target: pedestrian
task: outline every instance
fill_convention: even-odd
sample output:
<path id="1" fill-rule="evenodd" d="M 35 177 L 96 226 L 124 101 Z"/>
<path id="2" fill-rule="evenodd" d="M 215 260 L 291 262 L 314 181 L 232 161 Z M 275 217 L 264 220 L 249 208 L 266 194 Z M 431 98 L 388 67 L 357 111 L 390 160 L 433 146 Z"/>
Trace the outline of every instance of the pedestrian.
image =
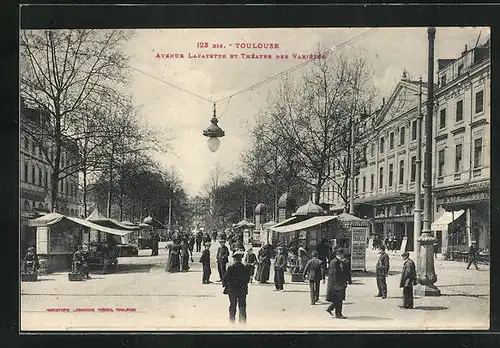
<path id="1" fill-rule="evenodd" d="M 216 258 L 218 267 L 219 279 L 218 281 L 222 281 L 222 279 L 226 271 L 226 266 L 228 262 L 229 252 L 228 248 L 225 244 L 225 240 L 221 240 L 220 242 L 220 246 L 218 249 Z"/>
<path id="2" fill-rule="evenodd" d="M 159 247 L 159 241 L 160 239 L 158 234 L 157 233 L 153 233 L 151 239 L 152 247 L 152 251 L 151 256 L 156 256 L 158 255 Z"/>
<path id="3" fill-rule="evenodd" d="M 259 250 L 258 257 L 259 262 L 258 267 L 256 279 L 262 284 L 267 284 L 270 276 L 271 256 L 271 244 L 267 243 Z"/>
<path id="4" fill-rule="evenodd" d="M 227 240 L 227 234 L 229 231 L 229 229 L 227 229 L 222 232 L 221 233 L 219 237 L 220 240 Z"/>
<path id="5" fill-rule="evenodd" d="M 403 288 L 403 307 L 407 309 L 413 309 L 413 287 L 417 282 L 416 278 L 417 278 L 415 263 L 409 257 L 409 253 L 405 251 L 401 255 L 404 262 L 402 271 L 400 284 L 400 288 Z"/>
<path id="6" fill-rule="evenodd" d="M 203 233 L 200 231 L 199 230 L 196 234 L 195 240 L 196 246 L 196 252 L 201 252 L 201 246 L 203 238 Z"/>
<path id="7" fill-rule="evenodd" d="M 326 300 L 331 303 L 329 307 L 326 310 L 329 314 L 339 319 L 347 319 L 342 313 L 343 300 L 345 300 L 347 284 L 352 284 L 349 262 L 344 257 L 344 253 L 342 248 L 337 248 L 335 254 L 335 258 L 330 263 L 328 273 L 328 280 Z M 335 315 L 331 312 L 335 309 Z"/>
<path id="8" fill-rule="evenodd" d="M 283 248 L 282 246 L 278 246 L 274 266 L 274 273 L 275 291 L 283 291 L 284 278 L 284 274 L 286 267 L 286 260 L 283 252 Z"/>
<path id="9" fill-rule="evenodd" d="M 245 264 L 249 267 L 250 279 L 250 283 L 253 283 L 253 279 L 255 271 L 255 266 L 257 263 L 257 258 L 253 251 L 251 247 L 247 250 L 247 253 L 245 257 Z"/>
<path id="10" fill-rule="evenodd" d="M 389 248 L 389 239 L 387 236 L 384 240 L 384 241 L 383 245 L 387 248 Z"/>
<path id="11" fill-rule="evenodd" d="M 82 246 L 78 246 L 78 250 L 74 253 L 73 258 L 73 263 L 74 271 L 76 271 L 80 272 L 88 279 L 90 279 L 89 273 L 89 269 L 86 258 L 84 254 L 83 248 Z"/>
<path id="12" fill-rule="evenodd" d="M 217 233 L 218 232 L 214 231 L 212 233 L 212 242 L 216 242 L 217 238 Z"/>
<path id="13" fill-rule="evenodd" d="M 298 250 L 298 273 L 303 273 L 306 265 L 308 261 L 307 258 L 307 252 L 303 247 L 299 247 Z"/>
<path id="14" fill-rule="evenodd" d="M 239 315 L 239 323 L 246 323 L 247 318 L 246 309 L 246 297 L 248 293 L 248 284 L 250 280 L 249 266 L 243 264 L 242 260 L 244 253 L 238 249 L 233 255 L 234 263 L 229 266 L 222 280 L 222 285 L 224 289 L 223 293 L 228 295 L 230 304 L 229 309 L 229 319 L 231 323 L 235 323 L 236 307 L 238 307 Z"/>
<path id="15" fill-rule="evenodd" d="M 180 272 L 180 253 L 181 247 L 180 242 L 178 239 L 174 239 L 173 244 L 169 245 L 169 253 L 166 267 L 166 271 L 171 273 Z"/>
<path id="16" fill-rule="evenodd" d="M 189 256 L 190 258 L 189 248 L 188 244 L 184 241 L 183 240 L 181 244 L 180 257 L 180 269 L 182 272 L 186 272 L 190 269 L 189 264 Z"/>
<path id="17" fill-rule="evenodd" d="M 438 249 L 439 245 L 436 239 L 436 242 L 433 243 L 433 249 L 435 258 L 439 257 L 438 256 L 438 251 L 439 251 Z"/>
<path id="18" fill-rule="evenodd" d="M 34 247 L 28 247 L 27 252 L 24 257 L 23 262 L 23 273 L 34 273 L 40 268 L 39 264 L 39 260 Z"/>
<path id="19" fill-rule="evenodd" d="M 206 243 L 204 244 L 205 248 L 202 253 L 200 259 L 200 263 L 202 263 L 202 284 L 208 284 L 212 283 L 210 280 L 211 271 L 210 256 L 210 248 L 211 244 L 210 243 Z"/>
<path id="20" fill-rule="evenodd" d="M 478 270 L 479 270 L 477 263 L 478 250 L 477 249 L 477 243 L 476 241 L 472 241 L 468 251 L 468 263 L 467 268 L 468 270 L 473 263 L 477 271 Z"/>
<path id="21" fill-rule="evenodd" d="M 318 253 L 315 249 L 312 254 L 312 258 L 306 264 L 303 270 L 303 278 L 309 280 L 311 305 L 315 305 L 319 300 L 319 296 L 320 282 L 321 280 L 325 281 L 325 273 L 323 272 L 323 268 L 322 261 L 318 257 Z"/>
<path id="22" fill-rule="evenodd" d="M 379 249 L 379 253 L 380 255 L 377 261 L 376 268 L 376 276 L 378 291 L 377 297 L 382 297 L 382 299 L 386 299 L 387 295 L 387 289 L 386 278 L 388 274 L 390 266 L 389 263 L 389 257 L 385 251 L 385 246 L 381 245 Z"/>

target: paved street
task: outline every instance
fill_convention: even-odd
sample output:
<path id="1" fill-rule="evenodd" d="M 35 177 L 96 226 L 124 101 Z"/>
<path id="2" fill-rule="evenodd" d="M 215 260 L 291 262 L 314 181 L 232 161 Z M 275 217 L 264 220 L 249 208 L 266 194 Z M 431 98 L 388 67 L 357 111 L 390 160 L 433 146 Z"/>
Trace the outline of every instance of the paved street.
<path id="1" fill-rule="evenodd" d="M 198 262 L 192 263 L 190 272 L 170 274 L 165 272 L 166 250 L 160 250 L 160 256 L 150 257 L 150 250 L 143 250 L 138 257 L 120 259 L 120 268 L 117 274 L 94 274 L 91 280 L 83 282 L 69 282 L 66 273 L 51 274 L 41 277 L 39 283 L 21 283 L 21 326 L 23 330 L 146 330 L 150 331 L 163 330 L 360 330 L 487 329 L 489 325 L 489 266 L 482 266 L 480 270 L 465 270 L 466 264 L 452 261 L 436 261 L 437 284 L 443 296 L 434 298 L 415 298 L 415 310 L 405 310 L 399 307 L 402 300 L 402 291 L 398 286 L 402 262 L 399 253 L 388 253 L 391 258 L 391 275 L 388 279 L 388 298 L 384 300 L 373 297 L 376 293 L 376 283 L 372 273 L 377 257 L 376 251 L 367 250 L 367 273 L 356 273 L 353 278 L 354 284 L 348 287 L 344 310 L 347 320 L 334 319 L 325 311 L 327 304 L 324 300 L 326 284 L 321 287 L 320 304 L 313 306 L 309 305 L 308 283 L 291 283 L 288 274 L 284 292 L 273 292 L 274 284 L 251 284 L 247 301 L 248 322 L 245 326 L 238 324 L 230 325 L 227 318 L 228 299 L 222 292 L 221 283 L 214 283 L 218 278 L 216 266 L 212 266 L 212 284 L 201 285 L 201 266 Z M 95 312 L 74 312 L 79 308 L 94 308 Z M 52 309 L 68 308 L 70 312 L 48 312 Z M 214 261 L 217 245 L 213 244 L 211 257 Z M 111 308 L 114 312 L 99 312 L 98 308 Z M 122 308 L 134 308 L 135 312 L 126 311 Z M 195 261 L 199 261 L 199 253 L 194 254 Z"/>

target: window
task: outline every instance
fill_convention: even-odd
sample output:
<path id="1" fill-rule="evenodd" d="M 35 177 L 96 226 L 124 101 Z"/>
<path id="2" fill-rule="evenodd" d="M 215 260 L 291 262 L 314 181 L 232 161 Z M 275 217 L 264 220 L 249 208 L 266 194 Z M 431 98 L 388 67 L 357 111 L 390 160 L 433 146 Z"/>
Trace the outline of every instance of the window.
<path id="1" fill-rule="evenodd" d="M 24 206 L 25 210 L 29 210 L 30 208 L 30 204 L 28 200 L 25 200 L 24 202 Z"/>
<path id="2" fill-rule="evenodd" d="M 380 167 L 379 172 L 379 188 L 381 189 L 383 186 L 383 167 Z"/>
<path id="3" fill-rule="evenodd" d="M 391 132 L 390 135 L 389 148 L 392 150 L 394 147 L 394 132 Z"/>
<path id="4" fill-rule="evenodd" d="M 384 151 L 384 144 L 385 146 L 384 141 L 385 143 L 384 137 L 381 137 L 380 140 L 380 153 L 383 153 Z"/>
<path id="5" fill-rule="evenodd" d="M 462 168 L 462 152 L 463 152 L 462 148 L 462 144 L 457 144 L 455 148 L 455 173 L 457 173 L 461 172 Z"/>
<path id="6" fill-rule="evenodd" d="M 374 157 L 375 155 L 375 145 L 373 142 L 371 145 L 370 153 L 371 157 Z"/>
<path id="7" fill-rule="evenodd" d="M 28 182 L 28 165 L 26 162 L 24 165 L 24 181 L 27 182 Z"/>
<path id="8" fill-rule="evenodd" d="M 34 184 L 36 183 L 36 179 L 35 175 L 36 177 L 35 167 L 32 167 L 32 175 L 31 180 L 30 182 Z"/>
<path id="9" fill-rule="evenodd" d="M 438 152 L 438 177 L 440 177 L 444 175 L 445 156 L 445 150 L 443 149 Z"/>
<path id="10" fill-rule="evenodd" d="M 400 128 L 400 134 L 399 143 L 400 145 L 404 145 L 405 141 L 405 128 L 404 126 Z"/>
<path id="11" fill-rule="evenodd" d="M 38 172 L 38 182 L 39 186 L 42 186 L 43 178 L 42 171 L 39 167 Z"/>
<path id="12" fill-rule="evenodd" d="M 483 161 L 482 156 L 483 158 L 482 149 L 482 138 L 478 138 L 480 139 L 475 139 L 474 144 L 474 168 L 478 168 L 482 166 L 483 165 Z"/>
<path id="13" fill-rule="evenodd" d="M 32 142 L 32 153 L 35 154 L 36 152 L 36 144 L 33 140 Z"/>
<path id="14" fill-rule="evenodd" d="M 459 122 L 463 120 L 463 100 L 461 100 L 456 103 L 456 122 Z"/>
<path id="15" fill-rule="evenodd" d="M 389 176 L 388 178 L 389 182 L 389 187 L 392 187 L 393 183 L 393 165 L 391 162 L 389 165 L 389 174 L 388 172 Z"/>
<path id="16" fill-rule="evenodd" d="M 356 195 L 358 193 L 358 189 L 359 179 L 357 178 L 356 177 L 355 182 L 354 191 Z"/>
<path id="17" fill-rule="evenodd" d="M 61 192 L 65 192 L 63 191 L 64 185 L 63 180 L 60 180 L 59 191 Z"/>
<path id="18" fill-rule="evenodd" d="M 440 119 L 439 126 L 441 128 L 445 128 L 446 126 L 446 109 L 442 109 L 441 111 L 440 109 L 440 116 L 439 121 Z"/>
<path id="19" fill-rule="evenodd" d="M 363 184 L 362 188 L 363 192 L 362 190 L 363 194 L 366 190 L 366 178 L 367 177 L 363 176 L 362 181 L 362 186 Z"/>
<path id="20" fill-rule="evenodd" d="M 412 141 L 417 139 L 417 120 L 413 120 L 411 124 L 411 139 Z"/>
<path id="21" fill-rule="evenodd" d="M 402 185 L 404 181 L 404 160 L 400 160 L 399 171 L 399 184 Z"/>
<path id="22" fill-rule="evenodd" d="M 46 171 L 45 174 L 45 188 L 49 187 L 48 186 L 48 171 Z"/>
<path id="23" fill-rule="evenodd" d="M 458 66 L 458 76 L 462 75 L 464 66 L 465 65 L 461 64 Z"/>
<path id="24" fill-rule="evenodd" d="M 24 146 L 25 150 L 29 150 L 29 140 L 26 136 L 24 139 Z"/>
<path id="25" fill-rule="evenodd" d="M 411 161 L 411 171 L 410 180 L 411 182 L 415 182 L 416 178 L 416 156 L 412 156 Z"/>
<path id="26" fill-rule="evenodd" d="M 370 188 L 372 192 L 374 189 L 374 174 L 371 174 L 371 177 Z"/>
<path id="27" fill-rule="evenodd" d="M 483 100 L 484 98 L 483 91 L 480 91 L 476 93 L 475 103 L 475 107 L 476 113 L 479 113 L 483 111 Z"/>
<path id="28" fill-rule="evenodd" d="M 38 205 L 38 207 L 41 211 L 42 210 L 44 209 L 43 205 L 44 204 L 40 202 Z"/>
<path id="29" fill-rule="evenodd" d="M 441 87 L 445 86 L 447 81 L 446 80 L 446 75 L 443 75 L 441 78 Z"/>

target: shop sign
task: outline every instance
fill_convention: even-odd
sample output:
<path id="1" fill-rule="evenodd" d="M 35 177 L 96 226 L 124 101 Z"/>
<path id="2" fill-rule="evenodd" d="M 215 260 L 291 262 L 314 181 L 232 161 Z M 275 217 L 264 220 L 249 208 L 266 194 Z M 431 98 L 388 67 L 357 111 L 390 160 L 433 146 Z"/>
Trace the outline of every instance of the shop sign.
<path id="1" fill-rule="evenodd" d="M 351 227 L 351 270 L 366 270 L 366 247 L 367 227 Z"/>

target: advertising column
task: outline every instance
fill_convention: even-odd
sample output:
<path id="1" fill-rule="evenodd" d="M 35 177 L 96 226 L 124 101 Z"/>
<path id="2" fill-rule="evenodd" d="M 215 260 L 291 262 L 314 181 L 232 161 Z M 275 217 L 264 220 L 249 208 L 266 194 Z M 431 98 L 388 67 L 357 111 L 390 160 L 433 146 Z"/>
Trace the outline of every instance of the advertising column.
<path id="1" fill-rule="evenodd" d="M 353 271 L 356 270 L 366 271 L 366 239 L 367 227 L 351 227 L 351 268 Z"/>

